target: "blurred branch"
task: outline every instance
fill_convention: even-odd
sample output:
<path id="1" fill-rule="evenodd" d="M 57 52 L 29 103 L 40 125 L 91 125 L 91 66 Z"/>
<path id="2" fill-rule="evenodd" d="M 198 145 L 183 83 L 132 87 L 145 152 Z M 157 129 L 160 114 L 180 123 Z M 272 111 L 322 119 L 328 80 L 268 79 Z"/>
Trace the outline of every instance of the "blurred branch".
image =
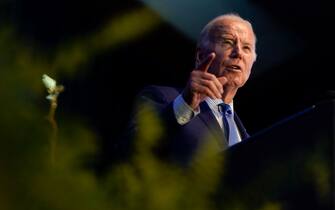
<path id="1" fill-rule="evenodd" d="M 50 102 L 50 107 L 49 114 L 47 118 L 51 125 L 52 129 L 52 134 L 50 140 L 50 146 L 51 162 L 52 166 L 55 162 L 56 156 L 57 136 L 58 131 L 58 127 L 57 123 L 55 119 L 55 114 L 57 106 L 57 99 L 59 94 L 64 91 L 64 86 L 60 85 L 56 86 L 56 81 L 49 77 L 49 76 L 45 74 L 41 77 L 43 82 L 46 87 L 49 94 L 46 98 L 51 101 Z"/>

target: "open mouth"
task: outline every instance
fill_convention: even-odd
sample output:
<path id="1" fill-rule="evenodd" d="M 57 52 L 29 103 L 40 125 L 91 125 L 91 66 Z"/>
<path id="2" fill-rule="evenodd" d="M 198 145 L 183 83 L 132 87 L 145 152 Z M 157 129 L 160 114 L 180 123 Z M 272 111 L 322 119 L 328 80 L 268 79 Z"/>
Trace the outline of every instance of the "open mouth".
<path id="1" fill-rule="evenodd" d="M 226 66 L 226 70 L 230 71 L 239 72 L 241 71 L 241 67 L 237 65 L 228 65 L 230 66 Z"/>

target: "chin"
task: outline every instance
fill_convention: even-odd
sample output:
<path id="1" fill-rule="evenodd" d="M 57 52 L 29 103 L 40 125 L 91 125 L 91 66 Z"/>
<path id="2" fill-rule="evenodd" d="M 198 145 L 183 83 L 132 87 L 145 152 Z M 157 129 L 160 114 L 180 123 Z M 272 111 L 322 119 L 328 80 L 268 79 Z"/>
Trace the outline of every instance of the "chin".
<path id="1" fill-rule="evenodd" d="M 244 86 L 246 82 L 246 81 L 242 82 L 238 82 L 240 83 L 237 85 L 239 88 Z"/>
<path id="2" fill-rule="evenodd" d="M 244 85 L 246 82 L 247 81 L 241 78 L 237 78 L 239 77 L 235 78 L 232 80 L 232 84 L 233 83 L 235 87 L 239 88 L 243 86 L 244 86 Z"/>

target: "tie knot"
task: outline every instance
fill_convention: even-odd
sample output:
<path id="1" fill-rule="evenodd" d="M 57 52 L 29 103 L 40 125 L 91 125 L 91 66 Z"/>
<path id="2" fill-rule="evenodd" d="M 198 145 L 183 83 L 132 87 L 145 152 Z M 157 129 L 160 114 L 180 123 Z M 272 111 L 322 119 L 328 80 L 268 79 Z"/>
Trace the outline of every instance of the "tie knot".
<path id="1" fill-rule="evenodd" d="M 219 111 L 223 114 L 230 116 L 233 114 L 232 111 L 231 106 L 228 104 L 222 103 L 218 105 L 219 107 Z"/>

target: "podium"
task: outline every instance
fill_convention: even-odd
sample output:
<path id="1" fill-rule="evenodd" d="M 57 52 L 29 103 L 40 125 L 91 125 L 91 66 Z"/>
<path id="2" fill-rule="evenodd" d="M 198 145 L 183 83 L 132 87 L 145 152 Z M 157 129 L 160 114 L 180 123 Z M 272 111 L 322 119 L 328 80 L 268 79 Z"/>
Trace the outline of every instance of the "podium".
<path id="1" fill-rule="evenodd" d="M 299 209 L 311 209 L 316 210 L 331 209 L 335 209 L 334 178 L 334 162 L 335 118 L 335 99 L 330 99 L 321 102 L 287 118 L 264 130 L 256 134 L 250 138 L 232 147 L 225 152 L 224 170 L 217 197 L 220 206 L 226 206 L 238 209 L 283 209 L 288 210 Z"/>

